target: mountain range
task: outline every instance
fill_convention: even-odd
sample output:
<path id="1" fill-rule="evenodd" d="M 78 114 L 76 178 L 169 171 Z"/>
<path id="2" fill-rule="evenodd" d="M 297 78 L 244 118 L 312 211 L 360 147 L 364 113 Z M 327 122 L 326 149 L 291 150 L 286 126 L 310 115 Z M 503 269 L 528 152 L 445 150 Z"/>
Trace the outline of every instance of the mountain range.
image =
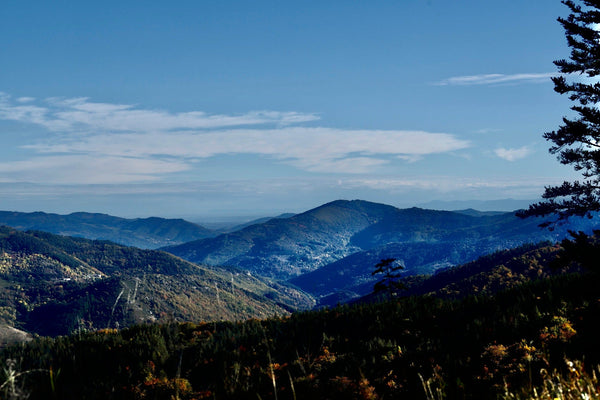
<path id="1" fill-rule="evenodd" d="M 337 200 L 300 214 L 255 220 L 235 231 L 220 234 L 183 220 L 168 220 L 159 218 L 127 219 L 100 214 L 78 213 L 62 216 L 56 214 L 0 212 L 0 221 L 21 229 L 37 229 L 90 238 L 102 237 L 131 244 L 144 243 L 147 248 L 162 243 L 176 243 L 193 237 L 197 240 L 162 248 L 177 257 L 158 251 L 142 250 L 105 241 L 59 236 L 38 231 L 23 232 L 4 227 L 0 236 L 0 283 L 3 287 L 0 320 L 10 327 L 41 334 L 59 334 L 90 325 L 94 327 L 124 325 L 146 321 L 176 319 L 235 319 L 312 307 L 316 298 L 320 305 L 336 305 L 369 294 L 378 278 L 372 275 L 374 265 L 384 258 L 395 258 L 403 264 L 403 275 L 432 274 L 474 260 L 483 255 L 531 243 L 560 241 L 569 230 L 591 230 L 594 220 L 576 219 L 551 231 L 539 228 L 540 220 L 531 218 L 523 220 L 510 213 L 472 210 L 440 211 L 417 208 L 401 209 L 392 206 L 359 200 Z M 45 320 L 48 315 L 61 315 L 59 319 Z M 62 318 L 69 322 L 62 325 L 57 323 Z"/>
<path id="2" fill-rule="evenodd" d="M 133 246 L 145 249 L 154 249 L 165 246 L 179 244 L 198 239 L 215 236 L 220 233 L 181 219 L 168 219 L 153 217 L 148 218 L 126 219 L 105 214 L 81 212 L 64 215 L 40 212 L 27 213 L 10 211 L 0 211 L 0 225 L 5 225 L 21 230 L 36 230 L 48 232 L 60 235 L 80 237 L 91 239 L 106 240 L 129 246 Z"/>
<path id="3" fill-rule="evenodd" d="M 574 219 L 567 225 L 559 225 L 552 231 L 538 227 L 541 221 L 535 218 L 521 219 L 512 212 L 503 213 L 466 210 L 451 212 L 416 208 L 400 209 L 387 205 L 358 200 L 338 200 L 290 217 L 271 219 L 264 223 L 248 226 L 238 231 L 164 248 L 167 251 L 190 261 L 215 265 L 231 265 L 262 275 L 281 280 L 287 280 L 320 299 L 343 291 L 350 297 L 358 297 L 369 292 L 376 277 L 371 276 L 372 267 L 382 258 L 396 258 L 402 261 L 407 275 L 418 273 L 432 273 L 439 269 L 471 261 L 484 254 L 529 243 L 545 241 L 556 242 L 568 235 L 568 230 L 590 230 L 593 221 L 585 219 Z"/>

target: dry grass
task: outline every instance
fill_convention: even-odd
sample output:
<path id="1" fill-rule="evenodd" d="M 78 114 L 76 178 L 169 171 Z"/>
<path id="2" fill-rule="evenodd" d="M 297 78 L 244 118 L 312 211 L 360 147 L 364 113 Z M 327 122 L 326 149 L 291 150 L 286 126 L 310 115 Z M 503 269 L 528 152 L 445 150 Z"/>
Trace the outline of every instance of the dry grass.
<path id="1" fill-rule="evenodd" d="M 510 393 L 507 388 L 503 398 L 507 400 L 512 399 L 523 400 L 527 399 L 554 400 L 587 400 L 600 399 L 600 382 L 597 374 L 600 373 L 600 367 L 597 367 L 589 373 L 584 370 L 582 361 L 575 361 L 565 360 L 568 372 L 566 374 L 562 374 L 555 370 L 550 373 L 545 370 L 541 371 L 543 382 L 542 387 L 535 388 L 530 392 Z"/>

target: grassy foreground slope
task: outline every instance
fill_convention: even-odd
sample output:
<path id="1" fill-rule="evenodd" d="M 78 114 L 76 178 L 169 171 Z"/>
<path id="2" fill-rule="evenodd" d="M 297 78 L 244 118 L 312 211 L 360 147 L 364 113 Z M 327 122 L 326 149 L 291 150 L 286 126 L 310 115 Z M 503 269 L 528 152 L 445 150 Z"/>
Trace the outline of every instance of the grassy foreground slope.
<path id="1" fill-rule="evenodd" d="M 18 378 L 18 388 L 34 399 L 170 399 L 258 399 L 341 399 L 426 398 L 420 376 L 432 390 L 453 399 L 500 399 L 507 393 L 532 393 L 532 388 L 542 384 L 541 370 L 556 370 L 569 378 L 570 367 L 564 360 L 583 360 L 588 368 L 600 363 L 600 348 L 597 344 L 597 320 L 600 313 L 600 295 L 598 274 L 563 273 L 537 279 L 527 279 L 507 289 L 475 295 L 466 293 L 460 298 L 441 298 L 430 294 L 371 304 L 365 303 L 331 309 L 296 313 L 286 317 L 247 321 L 136 326 L 119 331 L 107 330 L 54 339 L 41 339 L 22 346 L 5 349 L 0 355 L 0 363 L 11 365 L 12 371 L 26 372 Z M 514 273 L 538 262 L 534 251 L 503 265 Z M 487 260 L 493 264 L 499 257 L 491 257 Z M 487 269 L 495 272 L 500 266 L 492 266 Z M 551 254 L 540 252 L 541 258 Z"/>

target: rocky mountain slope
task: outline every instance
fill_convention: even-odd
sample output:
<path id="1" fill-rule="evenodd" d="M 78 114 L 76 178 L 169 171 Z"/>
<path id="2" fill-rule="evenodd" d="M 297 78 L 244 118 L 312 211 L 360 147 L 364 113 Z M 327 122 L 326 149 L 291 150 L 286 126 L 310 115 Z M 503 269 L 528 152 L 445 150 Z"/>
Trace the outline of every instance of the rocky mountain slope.
<path id="1" fill-rule="evenodd" d="M 215 236 L 217 233 L 196 224 L 180 219 L 167 219 L 154 217 L 148 218 L 129 219 L 116 217 L 104 214 L 79 212 L 67 215 L 63 215 L 40 212 L 29 213 L 5 211 L 0 211 L 0 225 L 5 225 L 21 230 L 38 230 L 68 236 L 83 237 L 88 239 L 109 240 L 120 244 L 142 248 L 151 249 L 188 242 L 193 240 Z"/>

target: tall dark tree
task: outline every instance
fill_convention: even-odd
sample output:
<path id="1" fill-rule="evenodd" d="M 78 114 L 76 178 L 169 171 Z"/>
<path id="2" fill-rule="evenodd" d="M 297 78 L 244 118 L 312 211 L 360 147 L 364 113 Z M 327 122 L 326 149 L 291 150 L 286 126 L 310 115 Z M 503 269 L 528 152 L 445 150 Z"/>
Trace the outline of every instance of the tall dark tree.
<path id="1" fill-rule="evenodd" d="M 386 258 L 388 259 L 383 259 L 376 265 L 372 275 L 382 274 L 384 276 L 374 286 L 374 293 L 378 293 L 382 292 L 387 293 L 387 295 L 391 297 L 396 294 L 397 291 L 405 288 L 400 279 L 402 275 L 401 270 L 403 270 L 404 266 L 394 258 Z"/>
<path id="2" fill-rule="evenodd" d="M 565 181 L 562 185 L 546 187 L 543 196 L 545 200 L 530 206 L 528 210 L 522 211 L 519 215 L 523 217 L 557 215 L 557 219 L 543 224 L 547 226 L 572 216 L 591 216 L 593 211 L 600 211 L 600 50 L 600 32 L 598 28 L 600 21 L 600 0 L 582 0 L 577 2 L 570 0 L 561 1 L 572 11 L 566 19 L 558 18 L 564 29 L 571 52 L 569 60 L 562 59 L 554 62 L 561 75 L 552 78 L 556 92 L 568 95 L 570 100 L 575 103 L 571 108 L 576 114 L 575 119 L 563 118 L 563 124 L 555 131 L 545 133 L 544 137 L 551 142 L 550 153 L 555 154 L 562 164 L 571 165 L 582 174 L 583 179 L 571 182 Z"/>

